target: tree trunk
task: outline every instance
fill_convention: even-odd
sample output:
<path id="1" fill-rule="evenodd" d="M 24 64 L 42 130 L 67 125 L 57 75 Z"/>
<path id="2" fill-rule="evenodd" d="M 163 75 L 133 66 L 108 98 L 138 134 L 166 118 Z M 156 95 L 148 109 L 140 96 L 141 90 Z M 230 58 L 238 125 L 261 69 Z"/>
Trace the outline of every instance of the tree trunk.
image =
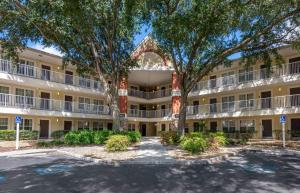
<path id="1" fill-rule="evenodd" d="M 187 99 L 187 94 L 185 93 L 181 93 L 180 104 L 179 116 L 178 125 L 178 129 L 181 133 L 183 137 L 184 136 L 185 130 L 186 115 Z"/>
<path id="2" fill-rule="evenodd" d="M 113 82 L 110 89 L 111 99 L 111 103 L 110 101 L 111 106 L 113 122 L 113 130 L 120 130 L 120 117 L 119 100 L 118 87 Z"/>

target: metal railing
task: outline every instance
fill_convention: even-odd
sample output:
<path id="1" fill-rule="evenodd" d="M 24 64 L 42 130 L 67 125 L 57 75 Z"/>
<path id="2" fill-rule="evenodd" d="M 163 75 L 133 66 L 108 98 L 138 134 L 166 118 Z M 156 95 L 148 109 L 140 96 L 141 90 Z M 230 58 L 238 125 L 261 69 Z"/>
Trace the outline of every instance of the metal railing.
<path id="1" fill-rule="evenodd" d="M 291 108 L 300 107 L 300 95 L 288 95 L 284 96 L 280 96 L 265 98 L 246 100 L 218 103 L 201 105 L 197 106 L 187 106 L 187 116 L 201 114 L 207 115 L 209 114 L 224 113 L 230 113 L 247 111 L 264 110 L 280 108 Z"/>
<path id="2" fill-rule="evenodd" d="M 142 98 L 149 99 L 161 98 L 164 97 L 171 96 L 171 91 L 173 90 L 169 89 L 163 89 L 156 91 L 150 92 L 146 92 L 134 89 L 128 89 L 128 95 L 131 96 Z"/>
<path id="3" fill-rule="evenodd" d="M 153 110 L 142 110 L 134 109 L 130 109 L 129 108 L 127 117 L 132 117 L 149 118 L 158 118 L 167 117 L 171 116 L 171 109 L 167 109 Z"/>
<path id="4" fill-rule="evenodd" d="M 7 94 L 0 94 L 0 106 L 5 107 L 13 107 L 27 109 L 46 110 L 50 111 L 69 112 L 78 113 L 95 114 L 106 115 L 110 114 L 110 109 L 108 106 L 91 104 L 85 103 L 81 103 L 68 101 L 58 100 L 49 99 L 33 97 L 24 96 Z"/>
<path id="5" fill-rule="evenodd" d="M 291 75 L 300 74 L 300 62 L 296 62 L 292 63 L 284 64 L 280 67 L 272 67 L 269 71 L 265 68 L 259 70 L 255 70 L 244 72 L 239 72 L 232 75 L 221 77 L 214 79 L 202 81 L 198 82 L 191 92 L 198 92 L 202 90 L 215 89 L 223 88 L 231 86 L 237 86 L 240 84 L 246 83 L 258 80 L 263 80 L 271 78 L 277 78 L 286 75 Z"/>
<path id="6" fill-rule="evenodd" d="M 103 92 L 104 90 L 103 86 L 100 81 L 85 78 L 78 76 L 70 75 L 63 73 L 49 70 L 36 67 L 28 65 L 16 63 L 13 63 L 12 61 L 0 59 L 0 72 L 5 72 L 11 74 L 38 79 L 53 82 L 64 84 L 71 85 L 83 88 L 94 89 Z"/>

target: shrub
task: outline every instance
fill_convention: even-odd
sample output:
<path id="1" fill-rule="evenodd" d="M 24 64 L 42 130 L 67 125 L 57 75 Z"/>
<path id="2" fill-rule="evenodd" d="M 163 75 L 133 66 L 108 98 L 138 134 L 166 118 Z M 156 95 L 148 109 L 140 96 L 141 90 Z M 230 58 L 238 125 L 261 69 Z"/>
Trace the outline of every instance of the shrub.
<path id="1" fill-rule="evenodd" d="M 111 134 L 111 132 L 109 131 L 95 131 L 93 136 L 93 140 L 95 144 L 104 144 L 105 142 Z"/>
<path id="2" fill-rule="evenodd" d="M 135 143 L 140 141 L 141 139 L 141 134 L 138 132 L 127 132 L 126 134 L 129 139 L 130 143 Z"/>
<path id="3" fill-rule="evenodd" d="M 58 131 L 54 131 L 51 133 L 51 137 L 54 139 L 60 139 L 64 138 L 64 136 L 70 131 L 60 130 L 56 130 Z"/>
<path id="4" fill-rule="evenodd" d="M 24 130 L 20 130 L 19 137 L 20 135 L 20 140 L 36 140 L 38 137 L 38 131 L 32 131 Z M 4 140 L 11 141 L 16 139 L 16 130 L 0 130 L 0 140 Z"/>
<path id="5" fill-rule="evenodd" d="M 209 143 L 209 148 L 213 149 L 217 149 L 224 145 L 228 144 L 228 141 L 224 133 L 222 132 L 218 132 L 214 133 L 210 133 L 208 139 L 209 137 L 208 141 Z"/>
<path id="6" fill-rule="evenodd" d="M 191 137 L 193 136 L 185 136 L 181 141 L 180 146 L 184 149 L 190 152 L 191 153 L 197 153 L 205 151 L 208 146 L 208 143 L 206 138 L 197 136 Z"/>
<path id="7" fill-rule="evenodd" d="M 79 132 L 77 131 L 71 131 L 67 133 L 64 138 L 65 143 L 69 145 L 75 145 L 80 144 L 80 139 Z"/>
<path id="8" fill-rule="evenodd" d="M 165 131 L 160 133 L 161 138 L 161 142 L 164 144 L 178 144 L 180 140 L 180 136 L 178 132 L 172 131 Z"/>
<path id="9" fill-rule="evenodd" d="M 93 132 L 86 130 L 81 130 L 83 131 L 79 131 L 79 143 L 82 144 L 93 144 L 94 136 L 93 137 Z"/>
<path id="10" fill-rule="evenodd" d="M 109 151 L 123 151 L 127 150 L 127 149 L 130 144 L 130 142 L 127 136 L 119 134 L 115 135 L 113 135 L 109 137 L 109 138 L 106 142 L 106 149 Z"/>

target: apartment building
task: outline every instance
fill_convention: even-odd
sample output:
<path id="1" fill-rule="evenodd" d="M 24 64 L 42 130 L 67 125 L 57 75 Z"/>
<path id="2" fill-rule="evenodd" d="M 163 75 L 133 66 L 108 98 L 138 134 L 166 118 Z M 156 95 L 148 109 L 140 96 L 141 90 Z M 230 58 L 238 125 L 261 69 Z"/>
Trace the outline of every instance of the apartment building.
<path id="1" fill-rule="evenodd" d="M 231 67 L 218 67 L 194 87 L 189 96 L 189 104 L 187 112 L 186 132 L 196 131 L 200 129 L 200 122 L 204 123 L 210 131 L 239 132 L 255 131 L 254 138 L 260 139 L 264 138 L 275 139 L 281 128 L 279 117 L 283 114 L 287 115 L 286 131 L 288 139 L 300 137 L 300 54 L 289 47 L 283 47 L 279 50 L 285 61 L 280 67 L 274 65 L 269 72 L 263 62 L 258 62 L 247 68 L 240 65 L 238 60 L 234 61 Z M 20 61 L 17 65 L 2 57 L 0 64 L 0 129 L 15 129 L 14 119 L 16 115 L 20 115 L 24 118 L 20 129 L 31 130 L 38 130 L 40 138 L 49 138 L 54 130 L 73 130 L 88 129 L 93 130 L 112 129 L 112 120 L 110 108 L 106 103 L 105 90 L 96 77 L 78 75 L 74 66 L 68 66 L 62 69 L 62 59 L 57 56 L 32 49 L 27 49 L 20 54 Z M 140 131 L 143 136 L 153 136 L 158 135 L 160 131 L 166 131 L 171 129 L 178 118 L 180 99 L 180 91 L 171 62 L 160 50 L 151 37 L 146 37 L 136 48 L 131 56 L 138 59 L 140 66 L 130 71 L 129 75 L 120 82 L 120 117 L 128 130 Z"/>

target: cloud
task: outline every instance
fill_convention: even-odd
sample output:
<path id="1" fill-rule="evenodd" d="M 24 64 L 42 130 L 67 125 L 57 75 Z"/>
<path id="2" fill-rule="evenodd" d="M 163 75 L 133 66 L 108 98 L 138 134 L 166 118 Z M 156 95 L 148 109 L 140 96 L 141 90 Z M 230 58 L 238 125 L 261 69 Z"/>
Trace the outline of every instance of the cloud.
<path id="1" fill-rule="evenodd" d="M 62 56 L 62 53 L 56 49 L 56 48 L 52 46 L 50 47 L 46 47 L 40 44 L 33 44 L 31 45 L 30 46 L 30 47 L 35 49 L 39 50 L 52 54 L 59 56 Z"/>

